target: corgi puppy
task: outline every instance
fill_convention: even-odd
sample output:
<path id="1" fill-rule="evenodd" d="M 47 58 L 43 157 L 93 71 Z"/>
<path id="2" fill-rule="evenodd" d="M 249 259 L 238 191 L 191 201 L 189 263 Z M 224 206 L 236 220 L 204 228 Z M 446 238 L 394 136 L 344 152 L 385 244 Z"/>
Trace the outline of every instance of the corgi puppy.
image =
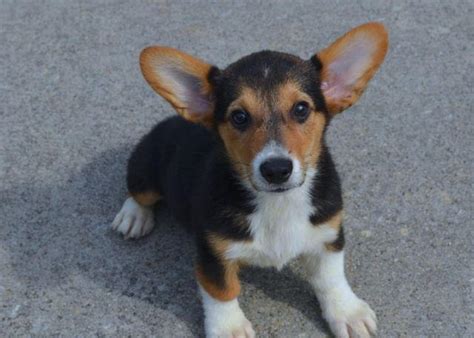
<path id="1" fill-rule="evenodd" d="M 356 102 L 383 61 L 388 47 L 388 36 L 383 24 L 373 22 L 362 25 L 350 31 L 307 60 L 286 53 L 263 51 L 246 56 L 222 70 L 174 48 L 158 46 L 148 47 L 140 55 L 141 70 L 148 84 L 173 106 L 179 115 L 159 123 L 137 145 L 128 162 L 127 184 L 130 195 L 113 222 L 112 227 L 127 238 L 138 238 L 149 233 L 154 227 L 153 206 L 162 198 L 176 219 L 194 233 L 197 247 L 195 274 L 203 302 L 206 337 L 255 337 L 255 331 L 239 306 L 238 297 L 240 292 L 239 269 L 247 265 L 281 268 L 293 259 L 301 258 L 318 299 L 325 319 L 336 337 L 368 337 L 376 332 L 376 315 L 369 305 L 354 294 L 344 274 L 344 259 L 343 204 L 339 177 L 325 141 L 325 133 L 332 118 Z"/>

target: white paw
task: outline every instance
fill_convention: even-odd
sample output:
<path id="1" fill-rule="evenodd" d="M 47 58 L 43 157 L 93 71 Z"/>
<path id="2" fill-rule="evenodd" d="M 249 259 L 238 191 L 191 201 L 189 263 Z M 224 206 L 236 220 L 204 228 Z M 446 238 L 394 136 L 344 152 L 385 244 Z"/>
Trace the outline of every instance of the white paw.
<path id="1" fill-rule="evenodd" d="M 206 325 L 206 336 L 209 338 L 255 338 L 255 333 L 250 322 L 244 317 L 239 320 L 230 322 L 214 323 L 210 325 Z"/>
<path id="2" fill-rule="evenodd" d="M 357 296 L 353 294 L 350 298 L 341 302 L 336 296 L 331 302 L 329 297 L 327 300 L 329 302 L 323 308 L 323 314 L 336 338 L 367 338 L 376 333 L 376 316 L 374 312 L 367 303 L 357 297 Z"/>
<path id="3" fill-rule="evenodd" d="M 245 316 L 239 305 L 238 300 L 236 299 L 229 301 L 220 301 L 212 297 L 202 288 L 200 288 L 203 304 L 205 319 L 205 330 L 207 338 L 255 338 L 255 333 L 250 322 Z"/>
<path id="4" fill-rule="evenodd" d="M 116 216 L 111 226 L 113 230 L 115 230 L 124 235 L 125 239 L 142 237 L 150 232 L 154 226 L 154 217 L 153 210 L 150 208 L 142 206 L 135 201 L 131 196 L 123 204 L 122 208 Z"/>

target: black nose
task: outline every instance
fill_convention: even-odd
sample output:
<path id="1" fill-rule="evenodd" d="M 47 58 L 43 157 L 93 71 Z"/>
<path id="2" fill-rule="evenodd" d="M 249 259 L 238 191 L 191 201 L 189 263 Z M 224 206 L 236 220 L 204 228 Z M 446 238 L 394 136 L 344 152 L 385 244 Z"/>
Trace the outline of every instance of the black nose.
<path id="1" fill-rule="evenodd" d="M 286 182 L 290 176 L 293 168 L 292 161 L 288 159 L 282 158 L 275 158 L 266 161 L 260 165 L 260 172 L 267 182 L 275 184 L 280 184 Z"/>

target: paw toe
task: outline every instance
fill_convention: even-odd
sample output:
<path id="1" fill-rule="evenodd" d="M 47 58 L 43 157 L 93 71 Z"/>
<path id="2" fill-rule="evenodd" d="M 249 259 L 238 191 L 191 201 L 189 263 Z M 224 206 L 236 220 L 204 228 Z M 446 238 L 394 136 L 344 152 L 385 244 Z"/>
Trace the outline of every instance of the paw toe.
<path id="1" fill-rule="evenodd" d="M 348 325 L 351 338 L 369 338 L 370 334 L 367 329 L 363 321 L 354 321 Z"/>
<path id="2" fill-rule="evenodd" d="M 139 218 L 135 218 L 131 225 L 127 234 L 125 234 L 125 238 L 128 239 L 132 238 L 136 238 L 140 237 L 143 221 L 141 217 Z"/>
<path id="3" fill-rule="evenodd" d="M 353 305 L 342 308 L 333 308 L 326 318 L 335 336 L 339 338 L 368 338 L 376 333 L 376 317 L 374 312 L 367 303 L 359 299 L 352 300 L 352 304 Z"/>
<path id="4" fill-rule="evenodd" d="M 373 317 L 371 316 L 365 319 L 364 322 L 365 325 L 370 334 L 375 335 L 375 334 L 377 330 L 377 326 L 375 317 L 375 313 Z"/>
<path id="5" fill-rule="evenodd" d="M 146 207 L 140 205 L 131 198 L 128 198 L 125 202 L 121 210 L 117 215 L 112 223 L 112 229 L 124 235 L 125 239 L 134 238 L 138 238 L 147 234 L 154 228 L 153 211 Z"/>
<path id="6" fill-rule="evenodd" d="M 116 216 L 113 221 L 111 225 L 111 226 L 113 230 L 117 230 L 119 225 L 120 225 L 123 219 L 123 212 L 120 211 Z"/>
<path id="7" fill-rule="evenodd" d="M 233 329 L 232 332 L 231 337 L 234 338 L 253 338 L 255 337 L 255 333 L 251 324 L 248 320 L 245 320 L 240 327 Z"/>
<path id="8" fill-rule="evenodd" d="M 345 322 L 337 322 L 333 324 L 330 323 L 330 325 L 335 337 L 340 338 L 350 338 L 349 335 L 348 328 Z"/>
<path id="9" fill-rule="evenodd" d="M 143 236 L 148 234 L 149 233 L 150 233 L 154 226 L 154 222 L 153 215 L 152 213 L 146 220 L 142 229 L 141 228 L 141 232 L 140 236 Z"/>
<path id="10" fill-rule="evenodd" d="M 131 228 L 133 224 L 134 219 L 130 216 L 124 216 L 120 224 L 118 225 L 117 230 L 119 232 L 126 236 L 130 231 Z"/>
<path id="11" fill-rule="evenodd" d="M 244 318 L 242 322 L 233 323 L 233 325 L 224 325 L 227 327 L 222 327 L 214 329 L 209 330 L 206 336 L 214 338 L 255 338 L 255 333 L 253 329 L 252 324 L 248 320 Z M 225 323 L 228 324 L 230 323 Z"/>

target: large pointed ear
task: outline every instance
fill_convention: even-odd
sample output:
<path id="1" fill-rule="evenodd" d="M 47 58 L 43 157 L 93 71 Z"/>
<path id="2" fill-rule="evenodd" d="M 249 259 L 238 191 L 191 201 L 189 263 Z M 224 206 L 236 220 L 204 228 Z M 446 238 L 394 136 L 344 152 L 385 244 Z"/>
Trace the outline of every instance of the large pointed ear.
<path id="1" fill-rule="evenodd" d="M 388 46 L 388 35 L 384 26 L 380 23 L 372 22 L 357 27 L 348 32 L 325 49 L 319 52 L 316 56 L 322 64 L 321 77 L 321 86 L 328 110 L 332 114 L 338 113 L 353 105 L 361 96 L 367 85 L 382 63 L 387 52 Z"/>
<path id="2" fill-rule="evenodd" d="M 190 121 L 200 123 L 210 127 L 213 121 L 214 99 L 213 86 L 209 79 L 218 72 L 217 68 L 210 65 L 181 51 L 172 48 L 160 46 L 153 46 L 143 50 L 140 56 L 140 64 L 142 72 L 146 80 L 153 89 L 170 103 L 181 116 Z"/>

